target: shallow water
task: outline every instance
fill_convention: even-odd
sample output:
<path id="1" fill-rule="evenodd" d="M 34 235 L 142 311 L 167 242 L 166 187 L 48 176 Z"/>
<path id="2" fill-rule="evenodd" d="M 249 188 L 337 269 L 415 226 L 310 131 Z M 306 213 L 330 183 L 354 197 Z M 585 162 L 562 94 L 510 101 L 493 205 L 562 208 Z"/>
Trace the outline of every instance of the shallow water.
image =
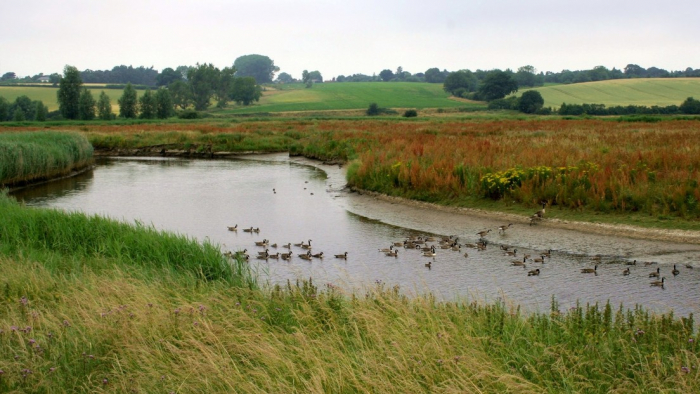
<path id="1" fill-rule="evenodd" d="M 583 303 L 641 304 L 657 311 L 673 310 L 682 315 L 700 312 L 700 246 L 640 240 L 583 233 L 540 226 L 513 225 L 503 236 L 495 229 L 504 222 L 382 201 L 345 191 L 343 172 L 338 166 L 310 165 L 303 159 L 291 159 L 285 154 L 249 156 L 240 160 L 202 161 L 171 159 L 113 159 L 104 161 L 91 172 L 77 177 L 18 191 L 13 194 L 31 206 L 44 206 L 100 214 L 131 222 L 136 220 L 164 229 L 221 244 L 223 250 L 247 250 L 251 255 L 250 263 L 264 279 L 274 284 L 311 276 L 317 284 L 330 284 L 355 289 L 380 281 L 389 286 L 398 285 L 406 293 L 434 292 L 445 299 L 466 298 L 490 301 L 500 299 L 520 304 L 528 310 L 547 310 L 554 295 L 562 307 L 571 307 L 578 300 Z M 477 232 L 490 228 L 489 245 L 485 251 L 464 248 L 460 252 L 438 249 L 435 258 L 423 257 L 418 251 L 399 248 L 398 257 L 388 257 L 378 251 L 409 236 L 424 235 L 457 235 L 461 243 L 475 243 L 479 238 Z M 288 251 L 281 244 L 312 240 L 313 253 L 323 252 L 325 258 L 306 261 L 296 257 L 291 261 L 255 259 L 256 252 L 264 250 L 253 243 L 264 239 L 279 245 L 269 253 Z M 554 251 L 544 264 L 528 262 L 526 269 L 509 264 L 526 253 L 534 257 L 548 248 Z M 659 267 L 666 280 L 664 288 L 651 287 L 648 274 Z M 581 274 L 580 269 L 594 266 L 593 255 L 602 255 L 596 274 Z M 624 263 L 635 259 L 641 262 L 631 267 L 631 275 L 623 277 Z M 499 245 L 519 249 L 515 257 L 505 256 Z M 527 277 L 527 270 L 541 269 L 540 276 Z M 245 233 L 242 228 L 260 227 L 260 233 Z M 347 261 L 332 257 L 348 251 Z M 673 264 L 678 264 L 679 276 L 672 275 Z M 229 232 L 226 226 L 239 226 L 238 232 Z M 291 246 L 294 254 L 303 252 L 301 248 Z M 655 261 L 655 265 L 645 266 L 641 261 Z M 687 263 L 697 265 L 695 269 L 684 268 Z"/>

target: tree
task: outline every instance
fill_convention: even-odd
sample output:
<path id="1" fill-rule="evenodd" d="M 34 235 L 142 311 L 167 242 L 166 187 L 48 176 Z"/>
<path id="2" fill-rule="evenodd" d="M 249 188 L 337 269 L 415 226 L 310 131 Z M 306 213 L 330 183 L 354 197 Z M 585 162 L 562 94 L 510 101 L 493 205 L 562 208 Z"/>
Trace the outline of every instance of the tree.
<path id="1" fill-rule="evenodd" d="M 170 93 L 168 89 L 162 87 L 157 90 L 155 95 L 156 107 L 156 117 L 160 119 L 165 119 L 171 116 L 173 112 L 173 101 Z"/>
<path id="2" fill-rule="evenodd" d="M 688 97 L 680 106 L 679 108 L 682 113 L 687 114 L 700 114 L 700 100 L 697 100 L 692 97 Z"/>
<path id="3" fill-rule="evenodd" d="M 13 115 L 13 121 L 18 122 L 27 120 L 26 119 L 26 117 L 24 113 L 21 109 L 22 108 L 16 108 Z"/>
<path id="4" fill-rule="evenodd" d="M 445 80 L 446 76 L 437 68 L 431 68 L 425 71 L 425 81 L 431 83 L 443 83 Z"/>
<path id="5" fill-rule="evenodd" d="M 323 78 L 320 72 L 321 71 L 315 70 L 309 72 L 309 78 L 312 82 L 317 83 L 323 83 Z"/>
<path id="6" fill-rule="evenodd" d="M 175 82 L 168 86 L 168 90 L 172 98 L 174 105 L 180 107 L 183 111 L 192 104 L 192 99 L 191 90 L 188 84 L 181 80 Z"/>
<path id="7" fill-rule="evenodd" d="M 248 105 L 255 101 L 258 102 L 262 94 L 261 87 L 258 85 L 253 77 L 240 77 L 234 79 L 233 87 L 230 98 L 238 104 Z"/>
<path id="8" fill-rule="evenodd" d="M 381 111 L 377 103 L 370 103 L 370 104 L 367 110 L 366 109 L 366 114 L 369 116 L 374 116 L 379 115 Z"/>
<path id="9" fill-rule="evenodd" d="M 38 100 L 39 101 L 34 101 L 35 111 L 34 119 L 41 122 L 45 121 L 48 113 L 48 108 L 44 105 L 42 101 Z"/>
<path id="10" fill-rule="evenodd" d="M 120 117 L 129 119 L 137 117 L 137 93 L 136 91 L 129 82 L 124 89 L 122 96 L 118 99 L 118 103 L 120 107 L 119 112 Z"/>
<path id="11" fill-rule="evenodd" d="M 310 73 L 309 74 L 308 70 L 303 70 L 302 75 L 302 81 L 305 85 L 306 88 L 311 88 L 313 85 L 313 81 L 312 81 Z"/>
<path id="12" fill-rule="evenodd" d="M 628 64 L 624 69 L 624 73 L 628 78 L 632 78 L 643 77 L 646 71 L 644 68 L 638 65 L 634 64 Z"/>
<path id="13" fill-rule="evenodd" d="M 515 78 L 518 84 L 518 86 L 522 86 L 533 87 L 537 85 L 537 74 L 536 76 L 537 71 L 534 67 L 530 65 L 526 65 L 519 68 L 515 75 Z"/>
<path id="14" fill-rule="evenodd" d="M 472 92 L 476 90 L 477 80 L 473 73 L 468 70 L 463 70 L 459 71 L 450 73 L 444 81 L 443 90 L 457 96 L 460 89 L 464 89 L 461 91 Z M 462 96 L 463 94 L 458 95 Z"/>
<path id="15" fill-rule="evenodd" d="M 17 78 L 16 73 L 14 72 L 7 72 L 0 77 L 0 81 L 4 81 L 13 80 Z"/>
<path id="16" fill-rule="evenodd" d="M 397 79 L 402 80 L 404 79 L 404 72 L 402 67 L 400 66 L 399 66 L 396 71 L 395 75 Z"/>
<path id="17" fill-rule="evenodd" d="M 59 83 L 59 88 L 57 93 L 57 97 L 59 105 L 59 110 L 62 116 L 66 119 L 78 119 L 80 114 L 79 107 L 79 102 L 80 98 L 82 81 L 80 73 L 76 67 L 67 65 L 64 68 L 64 74 Z"/>
<path id="18" fill-rule="evenodd" d="M 111 120 L 113 115 L 111 102 L 109 97 L 103 89 L 98 99 L 97 106 L 97 111 L 99 119 L 104 120 Z"/>
<path id="19" fill-rule="evenodd" d="M 208 108 L 211 104 L 210 102 L 218 83 L 220 71 L 210 63 L 211 64 L 201 64 L 197 63 L 196 67 L 189 70 L 188 75 L 188 82 L 194 104 L 195 110 L 199 111 Z"/>
<path id="20" fill-rule="evenodd" d="M 255 78 L 257 84 L 271 83 L 275 72 L 279 71 L 279 67 L 275 66 L 273 61 L 269 57 L 256 54 L 251 54 L 238 57 L 234 62 L 233 66 L 236 70 L 236 77 L 242 77 L 249 76 Z"/>
<path id="21" fill-rule="evenodd" d="M 534 90 L 530 90 L 523 93 L 519 100 L 518 104 L 518 108 L 521 112 L 530 114 L 535 113 L 543 107 L 544 103 L 544 100 L 539 91 Z"/>
<path id="22" fill-rule="evenodd" d="M 95 116 L 96 103 L 91 93 L 87 88 L 83 88 L 80 95 L 79 100 L 79 119 L 84 120 L 94 120 Z"/>
<path id="23" fill-rule="evenodd" d="M 518 91 L 518 85 L 514 78 L 509 73 L 499 70 L 494 70 L 487 73 L 478 90 L 478 94 L 480 99 L 487 101 L 503 98 L 507 95 Z"/>
<path id="24" fill-rule="evenodd" d="M 171 68 L 164 68 L 161 72 L 156 78 L 156 86 L 167 86 L 176 81 L 184 79 L 181 73 Z"/>
<path id="25" fill-rule="evenodd" d="M 17 111 L 22 112 L 21 119 L 22 121 L 27 120 L 34 120 L 35 110 L 35 105 L 28 96 L 24 95 L 17 97 L 12 105 L 9 110 L 13 117 L 16 121 L 18 116 Z"/>
<path id="26" fill-rule="evenodd" d="M 215 94 L 217 101 L 217 108 L 224 108 L 228 101 L 232 90 L 234 86 L 234 80 L 235 68 L 231 67 L 227 67 L 220 71 L 218 83 L 215 90 Z"/>
<path id="27" fill-rule="evenodd" d="M 0 96 L 0 122 L 2 122 L 8 120 L 10 112 L 9 109 L 10 109 L 10 105 L 9 103 L 4 97 Z"/>
<path id="28" fill-rule="evenodd" d="M 277 77 L 276 81 L 279 83 L 292 83 L 294 82 L 294 78 L 289 74 L 285 72 L 281 72 Z"/>
<path id="29" fill-rule="evenodd" d="M 387 82 L 393 79 L 395 75 L 394 74 L 391 70 L 387 69 L 383 69 L 379 74 L 380 78 L 384 81 Z"/>
<path id="30" fill-rule="evenodd" d="M 139 100 L 140 118 L 143 119 L 154 119 L 156 116 L 156 101 L 154 96 L 150 89 L 146 89 L 146 90 Z"/>

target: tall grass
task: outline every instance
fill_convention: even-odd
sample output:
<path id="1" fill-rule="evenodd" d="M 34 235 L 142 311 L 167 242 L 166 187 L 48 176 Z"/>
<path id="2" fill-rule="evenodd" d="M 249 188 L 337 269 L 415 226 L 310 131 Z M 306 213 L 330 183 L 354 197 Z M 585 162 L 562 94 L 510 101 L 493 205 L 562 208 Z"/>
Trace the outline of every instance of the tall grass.
<path id="1" fill-rule="evenodd" d="M 77 133 L 53 132 L 13 132 L 11 133 L 0 133 L 0 186 L 28 182 L 65 175 L 77 169 L 83 168 L 91 164 L 93 159 L 93 148 L 85 136 Z"/>

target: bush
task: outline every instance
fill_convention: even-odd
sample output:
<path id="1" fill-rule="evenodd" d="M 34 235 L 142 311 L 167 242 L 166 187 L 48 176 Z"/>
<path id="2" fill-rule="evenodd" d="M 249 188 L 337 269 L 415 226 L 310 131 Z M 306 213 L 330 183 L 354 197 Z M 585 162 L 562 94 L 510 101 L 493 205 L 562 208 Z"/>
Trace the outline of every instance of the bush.
<path id="1" fill-rule="evenodd" d="M 531 114 L 535 113 L 543 107 L 544 101 L 543 97 L 541 96 L 540 92 L 534 90 L 530 90 L 523 93 L 520 98 L 518 104 L 518 108 L 521 112 Z"/>
<path id="2" fill-rule="evenodd" d="M 700 114 L 700 100 L 696 100 L 692 97 L 688 97 L 681 105 L 679 109 L 682 113 L 687 114 Z"/>
<path id="3" fill-rule="evenodd" d="M 370 116 L 375 116 L 380 114 L 380 108 L 379 108 L 377 103 L 371 103 L 368 108 L 366 112 L 367 115 Z"/>
<path id="4" fill-rule="evenodd" d="M 193 110 L 187 110 L 183 111 L 178 114 L 178 118 L 183 119 L 198 119 L 202 117 L 200 115 L 197 111 Z"/>
<path id="5" fill-rule="evenodd" d="M 517 97 L 513 96 L 512 97 L 500 99 L 496 99 L 489 102 L 488 107 L 489 110 L 513 110 L 518 109 L 518 105 L 519 101 Z"/>
<path id="6" fill-rule="evenodd" d="M 410 109 L 412 110 L 406 110 L 403 115 L 403 117 L 409 118 L 410 117 L 417 117 L 417 115 L 418 115 L 416 110 Z"/>

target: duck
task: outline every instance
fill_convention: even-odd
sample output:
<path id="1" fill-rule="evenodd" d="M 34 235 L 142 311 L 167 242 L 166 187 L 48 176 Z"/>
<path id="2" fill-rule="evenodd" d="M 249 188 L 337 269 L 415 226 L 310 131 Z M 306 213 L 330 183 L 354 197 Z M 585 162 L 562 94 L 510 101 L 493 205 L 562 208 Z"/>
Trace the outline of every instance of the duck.
<path id="1" fill-rule="evenodd" d="M 492 230 L 490 229 L 482 231 L 481 231 L 476 234 L 478 235 L 482 238 L 483 238 Z"/>
<path id="2" fill-rule="evenodd" d="M 323 252 L 319 252 L 321 253 L 313 254 L 312 257 L 322 259 L 323 257 Z"/>
<path id="3" fill-rule="evenodd" d="M 505 234 L 505 231 L 513 225 L 513 223 L 509 223 L 508 225 L 502 225 L 498 227 L 498 229 L 501 234 Z"/>
<path id="4" fill-rule="evenodd" d="M 650 285 L 653 286 L 660 287 L 664 287 L 665 276 L 664 278 L 663 276 L 659 282 L 658 280 L 656 281 L 650 282 Z"/>
<path id="5" fill-rule="evenodd" d="M 521 266 L 525 267 L 526 266 L 525 263 L 526 259 L 524 257 L 522 261 L 518 260 L 515 260 L 511 261 L 511 265 L 514 266 Z"/>
<path id="6" fill-rule="evenodd" d="M 398 250 L 392 250 L 394 251 L 385 253 L 386 256 L 391 257 L 397 257 L 398 255 Z"/>
<path id="7" fill-rule="evenodd" d="M 540 271 L 539 267 L 538 269 L 532 270 L 528 272 L 528 276 L 539 276 L 540 272 Z"/>
<path id="8" fill-rule="evenodd" d="M 347 256 L 348 252 L 343 253 L 345 254 L 338 254 L 334 255 L 335 258 L 346 259 L 347 259 Z"/>
<path id="9" fill-rule="evenodd" d="M 425 263 L 425 267 L 429 268 L 430 269 L 431 269 L 432 263 L 432 261 L 427 262 L 429 263 Z"/>
<path id="10" fill-rule="evenodd" d="M 227 226 L 228 231 L 233 231 L 233 232 L 237 231 L 238 227 L 238 224 L 234 225 L 236 226 Z"/>
<path id="11" fill-rule="evenodd" d="M 676 276 L 681 272 L 676 268 L 676 264 L 675 263 L 673 267 L 672 273 L 675 277 Z"/>
<path id="12" fill-rule="evenodd" d="M 652 272 L 649 274 L 649 278 L 653 278 L 654 277 L 659 278 L 660 276 L 660 268 L 656 268 L 658 269 L 654 272 Z"/>
<path id="13" fill-rule="evenodd" d="M 629 261 L 624 264 L 628 265 L 636 265 L 637 260 L 635 259 L 634 261 L 630 262 Z"/>
<path id="14" fill-rule="evenodd" d="M 623 275 L 626 276 L 630 275 L 630 268 L 628 268 L 623 271 Z"/>
<path id="15" fill-rule="evenodd" d="M 597 274 L 597 265 L 595 265 L 593 269 L 589 268 L 587 268 L 581 269 L 581 273 L 592 273 Z"/>

